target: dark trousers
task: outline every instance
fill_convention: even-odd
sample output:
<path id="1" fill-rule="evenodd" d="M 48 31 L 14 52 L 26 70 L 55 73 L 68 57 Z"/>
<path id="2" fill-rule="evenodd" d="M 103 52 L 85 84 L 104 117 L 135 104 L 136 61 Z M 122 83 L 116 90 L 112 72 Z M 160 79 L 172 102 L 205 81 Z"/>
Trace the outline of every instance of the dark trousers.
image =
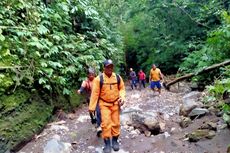
<path id="1" fill-rule="evenodd" d="M 141 87 L 142 85 L 145 89 L 145 80 L 140 80 L 139 83 L 141 89 Z"/>
<path id="2" fill-rule="evenodd" d="M 133 87 L 137 88 L 136 81 L 137 80 L 133 79 L 131 81 L 131 87 L 133 90 Z"/>
<path id="3" fill-rule="evenodd" d="M 96 111 L 96 121 L 98 128 L 101 124 L 101 113 L 100 108 L 98 103 L 97 102 Z"/>

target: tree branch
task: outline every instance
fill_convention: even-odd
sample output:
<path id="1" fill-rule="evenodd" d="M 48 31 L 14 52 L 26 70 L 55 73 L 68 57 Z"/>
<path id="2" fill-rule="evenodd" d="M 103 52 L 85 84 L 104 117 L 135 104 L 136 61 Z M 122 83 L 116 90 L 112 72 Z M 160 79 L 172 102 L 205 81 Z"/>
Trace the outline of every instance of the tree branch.
<path id="1" fill-rule="evenodd" d="M 163 84 L 165 88 L 169 90 L 171 85 L 172 85 L 180 81 L 184 80 L 188 78 L 190 78 L 197 75 L 207 72 L 208 72 L 220 67 L 230 65 L 230 60 L 226 60 L 228 61 L 225 61 L 221 63 L 215 64 L 205 68 L 198 72 L 194 73 L 190 73 L 175 79 L 172 81 L 168 83 L 165 83 Z"/>

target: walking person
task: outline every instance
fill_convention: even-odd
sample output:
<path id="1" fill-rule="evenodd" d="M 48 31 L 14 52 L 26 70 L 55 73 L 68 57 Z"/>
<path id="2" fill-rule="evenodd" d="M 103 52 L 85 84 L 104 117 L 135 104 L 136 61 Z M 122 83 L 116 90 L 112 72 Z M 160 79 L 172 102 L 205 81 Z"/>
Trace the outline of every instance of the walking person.
<path id="1" fill-rule="evenodd" d="M 137 84 L 137 79 L 136 72 L 132 70 L 134 69 L 130 68 L 130 73 L 129 74 L 131 86 L 132 90 L 135 86 L 136 90 L 137 88 L 136 82 Z"/>
<path id="2" fill-rule="evenodd" d="M 151 69 L 150 72 L 149 80 L 150 82 L 150 86 L 153 91 L 155 91 L 155 87 L 156 87 L 158 92 L 159 92 L 159 96 L 161 93 L 161 86 L 160 82 L 161 78 L 163 81 L 163 74 L 162 74 L 160 69 L 155 66 L 157 65 L 153 64 Z"/>
<path id="3" fill-rule="evenodd" d="M 89 105 L 91 93 L 93 85 L 93 83 L 95 76 L 95 70 L 93 68 L 89 68 L 88 70 L 87 79 L 83 81 L 80 88 L 77 92 L 78 94 L 82 94 L 85 93 L 86 95 L 86 100 L 88 104 Z M 96 109 L 96 115 L 95 112 L 93 113 L 90 112 L 91 123 L 94 124 L 96 124 L 97 136 L 101 136 L 100 135 L 102 131 L 100 124 L 101 126 L 101 115 L 98 103 Z"/>
<path id="4" fill-rule="evenodd" d="M 114 151 L 118 151 L 119 147 L 118 138 L 120 134 L 120 106 L 124 105 L 125 97 L 125 88 L 123 80 L 121 77 L 113 72 L 114 68 L 113 62 L 109 59 L 104 62 L 104 70 L 102 74 L 102 75 L 96 77 L 94 81 L 92 93 L 90 100 L 89 110 L 90 112 L 94 112 L 96 108 L 97 102 L 99 102 L 99 105 L 101 113 L 102 125 L 101 123 L 102 131 L 102 137 L 104 140 L 105 145 L 103 149 L 103 153 L 111 153 L 112 148 L 113 148 Z M 111 139 L 112 141 L 112 146 L 111 145 Z"/>
<path id="5" fill-rule="evenodd" d="M 141 68 L 138 74 L 139 82 L 140 88 L 140 90 L 142 85 L 145 89 L 145 82 L 146 76 L 142 69 Z"/>

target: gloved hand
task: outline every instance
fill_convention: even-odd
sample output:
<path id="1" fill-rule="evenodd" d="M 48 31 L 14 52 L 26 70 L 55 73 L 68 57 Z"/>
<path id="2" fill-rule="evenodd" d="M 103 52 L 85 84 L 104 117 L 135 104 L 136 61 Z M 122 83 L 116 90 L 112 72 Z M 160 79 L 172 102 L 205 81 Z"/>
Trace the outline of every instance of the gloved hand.
<path id="1" fill-rule="evenodd" d="M 91 118 L 91 122 L 92 124 L 96 124 L 96 122 L 95 111 L 93 111 L 89 110 L 90 118 Z"/>
<path id="2" fill-rule="evenodd" d="M 97 121 L 95 116 L 94 115 L 92 119 L 91 117 L 91 122 L 92 124 L 96 124 L 96 120 Z"/>

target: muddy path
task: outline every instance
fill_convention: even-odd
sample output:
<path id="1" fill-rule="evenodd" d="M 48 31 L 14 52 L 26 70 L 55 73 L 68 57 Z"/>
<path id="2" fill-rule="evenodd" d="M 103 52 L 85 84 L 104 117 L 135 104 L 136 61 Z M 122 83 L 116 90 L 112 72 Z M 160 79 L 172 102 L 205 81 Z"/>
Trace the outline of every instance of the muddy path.
<path id="1" fill-rule="evenodd" d="M 215 121 L 218 127 L 220 127 L 224 124 L 221 118 L 219 118 L 212 114 L 206 115 L 200 118 L 195 118 L 187 128 L 181 128 L 179 124 L 180 120 L 179 112 L 179 108 L 182 102 L 182 96 L 186 94 L 186 89 L 179 92 L 170 92 L 163 90 L 160 96 L 156 93 L 154 93 L 148 88 L 140 90 L 132 90 L 127 86 L 127 103 L 122 107 L 121 118 L 121 135 L 119 139 L 121 146 L 119 153 L 198 153 L 223 153 L 227 151 L 227 147 L 230 143 L 230 132 L 228 128 L 217 128 L 215 136 L 211 139 L 203 139 L 197 142 L 189 142 L 185 135 L 190 132 L 198 128 L 202 124 L 209 121 Z M 21 153 L 46 153 L 50 152 L 77 153 L 102 153 L 103 140 L 97 137 L 96 134 L 95 127 L 91 124 L 86 105 L 82 105 L 74 114 L 67 114 L 66 119 L 62 120 L 58 120 L 55 122 L 48 124 L 44 130 L 30 142 L 19 151 Z M 159 133 L 156 134 L 144 132 L 127 123 L 127 114 L 134 112 L 137 113 L 157 114 L 157 118 L 160 122 L 161 129 Z"/>

